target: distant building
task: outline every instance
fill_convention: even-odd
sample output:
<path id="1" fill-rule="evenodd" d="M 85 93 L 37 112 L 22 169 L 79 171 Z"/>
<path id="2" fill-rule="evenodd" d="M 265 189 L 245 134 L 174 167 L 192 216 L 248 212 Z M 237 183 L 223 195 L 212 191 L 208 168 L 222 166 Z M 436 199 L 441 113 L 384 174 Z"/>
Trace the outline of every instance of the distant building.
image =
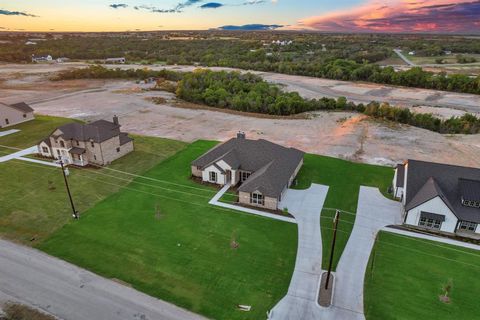
<path id="1" fill-rule="evenodd" d="M 70 61 L 70 59 L 66 57 L 61 57 L 56 59 L 57 63 L 64 63 Z"/>
<path id="2" fill-rule="evenodd" d="M 107 58 L 105 61 L 105 63 L 110 64 L 125 64 L 126 62 L 126 58 L 122 57 L 118 57 L 120 58 Z"/>
<path id="3" fill-rule="evenodd" d="M 25 45 L 36 45 L 37 43 L 32 41 L 29 41 L 25 42 Z"/>
<path id="4" fill-rule="evenodd" d="M 36 63 L 47 62 L 52 62 L 53 60 L 52 56 L 50 55 L 42 56 L 38 56 L 32 55 L 32 62 Z"/>
<path id="5" fill-rule="evenodd" d="M 480 168 L 473 168 L 413 160 L 409 160 L 404 163 L 397 165 L 393 182 L 394 196 L 402 201 L 404 208 L 404 224 L 421 229 L 448 234 L 454 234 L 467 237 L 480 239 Z"/>
<path id="6" fill-rule="evenodd" d="M 413 56 L 417 53 L 415 51 L 411 51 L 407 54 Z"/>
<path id="7" fill-rule="evenodd" d="M 0 103 L 0 128 L 2 128 L 18 124 L 24 122 L 29 121 L 34 119 L 34 110 L 27 104 L 23 102 L 19 103 L 13 104 L 8 104 Z"/>
<path id="8" fill-rule="evenodd" d="M 72 164 L 80 166 L 85 166 L 89 164 L 106 165 L 119 158 L 133 151 L 134 149 L 133 139 L 129 137 L 127 133 L 121 132 L 118 117 L 114 116 L 112 122 L 104 120 L 100 120 L 87 124 L 71 123 L 61 126 L 56 129 L 45 139 L 38 144 L 38 153 L 43 156 L 57 159 L 61 159 L 67 164 Z"/>

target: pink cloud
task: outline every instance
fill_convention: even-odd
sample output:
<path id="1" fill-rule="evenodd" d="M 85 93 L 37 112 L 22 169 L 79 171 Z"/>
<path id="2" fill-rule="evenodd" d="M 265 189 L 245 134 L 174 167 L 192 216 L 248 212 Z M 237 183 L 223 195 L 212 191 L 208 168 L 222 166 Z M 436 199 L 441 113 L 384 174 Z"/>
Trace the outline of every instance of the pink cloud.
<path id="1" fill-rule="evenodd" d="M 459 32 L 480 33 L 478 21 L 480 20 L 480 0 L 396 0 L 388 1 L 372 0 L 362 5 L 349 10 L 333 12 L 324 15 L 311 17 L 300 20 L 295 28 L 301 28 L 333 32 Z"/>

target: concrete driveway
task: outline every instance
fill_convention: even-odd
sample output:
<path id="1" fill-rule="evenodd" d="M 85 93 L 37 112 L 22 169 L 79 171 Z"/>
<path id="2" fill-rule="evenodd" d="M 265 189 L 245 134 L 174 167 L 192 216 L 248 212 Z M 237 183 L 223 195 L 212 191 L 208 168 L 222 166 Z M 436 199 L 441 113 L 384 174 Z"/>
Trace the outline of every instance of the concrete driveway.
<path id="1" fill-rule="evenodd" d="M 335 317 L 331 319 L 365 319 L 363 312 L 364 308 L 363 301 L 364 277 L 370 254 L 374 244 L 376 236 L 379 230 L 388 225 L 401 224 L 401 203 L 387 199 L 381 194 L 377 188 L 365 187 L 361 186 L 360 191 L 356 217 L 354 227 L 338 265 L 336 271 L 336 276 L 334 296 L 333 301 L 334 311 L 343 315 L 340 317 Z"/>
<path id="2" fill-rule="evenodd" d="M 200 320 L 205 318 L 168 303 L 146 295 L 119 283 L 104 278 L 85 270 L 36 250 L 6 241 L 0 240 L 0 302 L 11 301 L 29 305 L 42 310 L 61 319 L 88 320 L 100 319 L 109 320 Z"/>
<path id="3" fill-rule="evenodd" d="M 320 227 L 320 216 L 328 190 L 327 186 L 312 184 L 310 188 L 305 190 L 296 190 L 288 189 L 285 194 L 279 206 L 288 208 L 290 214 L 294 216 L 298 226 L 298 234 L 299 240 L 295 267 L 287 294 L 270 312 L 269 319 L 280 320 L 289 320 L 316 319 L 319 308 L 316 303 L 317 298 L 319 281 L 322 271 L 321 267 L 322 263 L 322 245 Z"/>

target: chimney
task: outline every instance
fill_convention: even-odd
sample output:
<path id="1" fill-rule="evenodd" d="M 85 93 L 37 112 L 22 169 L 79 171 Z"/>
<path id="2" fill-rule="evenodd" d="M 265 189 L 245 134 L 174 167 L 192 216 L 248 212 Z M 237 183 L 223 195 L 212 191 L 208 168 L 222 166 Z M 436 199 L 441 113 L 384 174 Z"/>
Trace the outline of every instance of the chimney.
<path id="1" fill-rule="evenodd" d="M 237 134 L 237 138 L 240 139 L 244 139 L 246 138 L 246 134 L 244 132 L 240 132 L 240 130 Z"/>
<path id="2" fill-rule="evenodd" d="M 115 125 L 119 125 L 119 121 L 117 116 L 115 114 L 113 117 L 113 122 Z"/>

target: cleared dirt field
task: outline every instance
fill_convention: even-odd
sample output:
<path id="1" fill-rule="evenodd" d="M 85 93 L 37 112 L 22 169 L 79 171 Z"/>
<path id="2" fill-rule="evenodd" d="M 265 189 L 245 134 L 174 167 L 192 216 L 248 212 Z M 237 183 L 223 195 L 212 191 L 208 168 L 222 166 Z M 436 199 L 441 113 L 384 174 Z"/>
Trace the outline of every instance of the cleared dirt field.
<path id="1" fill-rule="evenodd" d="M 27 101 L 38 113 L 68 117 L 86 120 L 109 119 L 115 114 L 119 115 L 123 130 L 133 133 L 171 138 L 190 142 L 199 139 L 225 140 L 235 135 L 238 130 L 245 131 L 250 138 L 263 138 L 310 152 L 370 163 L 391 165 L 409 158 L 476 166 L 480 164 L 480 135 L 470 136 L 446 136 L 417 128 L 373 121 L 362 115 L 343 112 L 334 113 L 318 112 L 306 115 L 306 119 L 252 117 L 239 114 L 208 110 L 178 101 L 169 93 L 143 90 L 149 87 L 136 84 L 132 81 L 81 80 L 54 82 L 48 80 L 52 73 L 76 65 L 0 65 L 0 101 L 9 102 Z M 341 90 L 364 99 L 374 94 L 383 96 L 394 101 L 403 97 L 423 101 L 431 99 L 432 94 L 437 101 L 444 100 L 451 104 L 459 98 L 460 105 L 455 108 L 434 108 L 428 105 L 420 110 L 437 113 L 442 116 L 458 115 L 463 113 L 462 109 L 477 111 L 480 105 L 480 96 L 465 95 L 414 89 L 394 88 L 368 84 L 360 84 L 304 77 L 273 74 L 261 74 L 268 80 L 280 83 L 309 97 L 322 97 L 329 90 Z M 163 104 L 157 105 L 150 101 L 151 97 L 163 97 L 167 101 Z M 191 67 L 169 67 L 186 70 Z"/>

